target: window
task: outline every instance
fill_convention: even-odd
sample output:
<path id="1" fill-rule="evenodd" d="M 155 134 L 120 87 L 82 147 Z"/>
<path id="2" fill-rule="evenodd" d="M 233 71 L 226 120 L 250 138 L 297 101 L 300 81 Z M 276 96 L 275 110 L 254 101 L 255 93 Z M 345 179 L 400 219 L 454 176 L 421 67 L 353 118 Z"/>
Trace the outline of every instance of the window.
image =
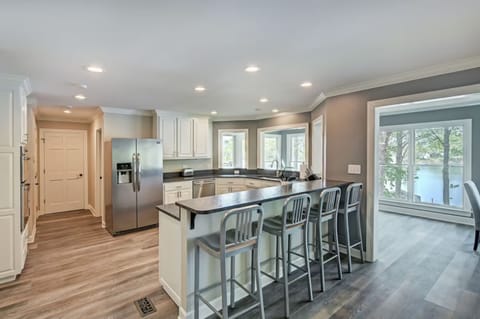
<path id="1" fill-rule="evenodd" d="M 268 168 L 273 168 L 272 163 L 277 160 L 279 164 L 281 160 L 281 135 L 277 134 L 263 134 L 263 141 L 264 149 L 263 166 L 261 167 Z"/>
<path id="2" fill-rule="evenodd" d="M 468 210 L 468 205 L 464 198 L 463 182 L 470 179 L 471 129 L 470 120 L 413 124 L 381 128 L 379 140 L 379 194 L 381 199 L 462 210 Z"/>
<path id="3" fill-rule="evenodd" d="M 247 168 L 248 129 L 237 129 L 235 130 L 218 130 L 219 141 L 218 143 L 219 153 L 218 166 L 221 168 Z"/>
<path id="4" fill-rule="evenodd" d="M 305 133 L 295 134 L 287 134 L 286 139 L 287 137 L 287 167 L 291 167 L 295 170 L 300 170 L 300 165 L 305 162 Z"/>
<path id="5" fill-rule="evenodd" d="M 259 151 L 258 155 L 258 167 L 266 169 L 278 169 L 299 171 L 300 167 L 303 163 L 307 164 L 308 152 L 307 154 L 308 136 L 308 123 L 303 124 L 289 125 L 267 128 L 263 128 L 258 130 Z"/>

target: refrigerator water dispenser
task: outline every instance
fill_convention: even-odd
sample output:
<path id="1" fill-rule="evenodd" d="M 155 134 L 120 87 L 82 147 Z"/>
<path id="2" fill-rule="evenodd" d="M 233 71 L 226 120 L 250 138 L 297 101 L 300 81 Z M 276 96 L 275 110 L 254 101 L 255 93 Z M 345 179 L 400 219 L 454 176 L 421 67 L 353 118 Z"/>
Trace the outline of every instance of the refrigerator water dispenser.
<path id="1" fill-rule="evenodd" d="M 132 168 L 132 164 L 130 163 L 118 163 L 117 166 L 117 184 L 131 184 L 132 182 L 132 175 L 133 173 Z"/>

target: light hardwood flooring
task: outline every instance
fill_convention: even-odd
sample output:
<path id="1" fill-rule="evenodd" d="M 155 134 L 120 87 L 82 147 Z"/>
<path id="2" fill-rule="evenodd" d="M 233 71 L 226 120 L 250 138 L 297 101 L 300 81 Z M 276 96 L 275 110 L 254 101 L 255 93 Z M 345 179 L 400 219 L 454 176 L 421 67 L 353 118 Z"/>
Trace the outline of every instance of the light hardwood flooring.
<path id="1" fill-rule="evenodd" d="M 40 216 L 37 223 L 37 236 L 35 244 L 30 245 L 25 269 L 15 282 L 0 285 L 0 318 L 33 318 L 37 319 L 48 318 L 141 318 L 133 302 L 138 299 L 147 296 L 151 298 L 158 311 L 146 318 L 177 318 L 177 308 L 160 287 L 158 281 L 158 242 L 157 229 L 151 229 L 114 237 L 101 227 L 100 218 L 94 218 L 88 211 L 77 211 Z"/>
<path id="2" fill-rule="evenodd" d="M 431 318 L 480 318 L 480 255 L 472 252 L 473 231 L 470 227 L 393 214 L 379 213 L 379 261 L 373 264 L 355 263 L 353 274 L 345 274 L 342 281 L 336 280 L 334 263 L 329 264 L 326 270 L 327 292 L 319 292 L 318 265 L 312 264 L 314 292 L 314 302 L 307 302 L 305 281 L 300 280 L 291 286 L 291 318 L 386 318 L 390 319 Z M 147 318 L 177 318 L 177 308 L 159 287 L 157 277 L 157 231 L 154 229 L 113 237 L 100 227 L 100 220 L 82 211 L 43 216 L 38 219 L 37 243 L 31 246 L 25 270 L 15 283 L 0 285 L 0 318 L 141 318 L 132 302 L 144 296 L 151 297 L 158 311 Z M 264 289 L 267 318 L 281 318 L 283 314 L 283 302 L 282 289 L 279 284 L 272 284 Z M 250 312 L 242 318 L 258 318 L 258 312 Z"/>

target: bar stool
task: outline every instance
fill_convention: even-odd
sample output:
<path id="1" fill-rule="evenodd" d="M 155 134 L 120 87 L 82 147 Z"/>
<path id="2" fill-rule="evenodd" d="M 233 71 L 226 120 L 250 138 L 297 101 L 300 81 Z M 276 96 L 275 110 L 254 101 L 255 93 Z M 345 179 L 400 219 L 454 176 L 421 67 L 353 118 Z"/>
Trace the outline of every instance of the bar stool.
<path id="1" fill-rule="evenodd" d="M 284 286 L 285 310 L 285 316 L 289 317 L 290 312 L 289 307 L 289 285 L 305 277 L 308 277 L 308 295 L 309 301 L 313 301 L 313 294 L 311 280 L 311 274 L 309 261 L 308 242 L 308 221 L 311 205 L 311 197 L 307 194 L 288 197 L 283 204 L 282 215 L 264 219 L 263 231 L 276 237 L 276 256 L 266 261 L 274 259 L 276 263 L 276 267 L 275 276 L 272 276 L 268 273 L 262 271 L 263 274 L 278 282 L 279 280 L 279 261 L 282 260 L 282 268 L 283 278 L 282 282 Z M 303 255 L 299 254 L 291 250 L 290 241 L 292 235 L 297 232 L 301 233 L 303 229 Z M 290 254 L 294 254 L 304 258 L 305 264 L 305 269 L 296 265 L 291 262 Z M 289 268 L 292 266 L 304 273 L 289 281 Z M 280 255 L 279 242 L 281 242 L 281 257 Z"/>
<path id="2" fill-rule="evenodd" d="M 310 215 L 309 222 L 313 224 L 314 234 L 314 238 L 313 242 L 309 244 L 314 247 L 316 258 L 312 259 L 315 260 L 318 258 L 320 266 L 321 284 L 321 291 L 325 291 L 325 280 L 324 265 L 331 261 L 336 260 L 337 264 L 339 280 L 343 278 L 342 273 L 338 237 L 338 217 L 339 205 L 341 194 L 341 190 L 337 187 L 324 189 L 320 194 L 319 205 L 314 207 Z M 332 249 L 332 243 L 329 243 L 329 249 L 323 249 L 323 240 L 322 227 L 323 223 L 333 221 L 333 229 L 328 230 L 333 232 L 332 240 L 333 239 L 335 247 L 335 253 Z M 328 252 L 330 255 L 325 259 L 322 252 Z"/>
<path id="3" fill-rule="evenodd" d="M 363 183 L 351 183 L 347 188 L 345 195 L 344 207 L 339 210 L 339 214 L 343 216 L 344 224 L 344 228 L 346 240 L 346 244 L 345 246 L 347 251 L 348 265 L 348 272 L 351 273 L 352 269 L 351 249 L 357 246 L 361 246 L 360 247 L 361 262 L 364 263 L 363 242 L 362 232 L 361 225 L 361 210 Z M 357 223 L 359 237 L 357 242 L 351 243 L 350 231 L 349 222 L 349 215 L 353 215 L 351 214 L 355 214 Z"/>
<path id="4" fill-rule="evenodd" d="M 259 248 L 263 222 L 263 208 L 257 204 L 226 211 L 220 226 L 220 232 L 197 238 L 195 242 L 194 287 L 194 318 L 199 319 L 199 303 L 200 299 L 204 303 L 220 318 L 235 318 L 259 306 L 262 319 L 265 317 L 262 290 L 260 268 L 258 253 Z M 235 256 L 248 252 L 252 252 L 257 268 L 256 274 L 258 285 L 257 294 L 255 295 L 235 279 Z M 210 286 L 201 290 L 199 286 L 200 264 L 199 258 L 200 254 L 200 249 L 219 259 L 221 268 L 221 283 Z M 227 289 L 227 282 L 230 282 L 230 304 L 233 309 L 235 306 L 235 284 L 241 288 L 257 302 L 229 317 L 228 312 Z M 222 300 L 222 312 L 217 311 L 202 295 L 205 291 L 218 287 L 221 286 Z M 226 272 L 226 266 L 227 258 L 231 258 L 231 277 L 227 281 Z M 227 224 L 231 219 L 235 225 L 235 228 L 227 230 Z M 260 227 L 253 229 L 254 218 L 256 214 L 258 216 L 257 222 Z"/>

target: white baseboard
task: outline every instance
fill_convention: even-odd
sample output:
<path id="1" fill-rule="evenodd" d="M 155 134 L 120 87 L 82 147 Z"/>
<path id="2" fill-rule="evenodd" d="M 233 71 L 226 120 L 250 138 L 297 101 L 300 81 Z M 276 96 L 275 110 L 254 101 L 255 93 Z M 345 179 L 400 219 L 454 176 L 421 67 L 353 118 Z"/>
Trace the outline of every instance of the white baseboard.
<path id="1" fill-rule="evenodd" d="M 1 284 L 14 281 L 16 279 L 16 275 L 10 275 L 12 276 L 3 277 L 5 278 L 0 278 L 0 284 Z"/>
<path id="2" fill-rule="evenodd" d="M 175 303 L 180 309 L 181 306 L 181 299 L 168 283 L 163 279 L 165 278 L 160 278 L 160 283 L 162 287 L 169 296 Z"/>
<path id="3" fill-rule="evenodd" d="M 474 222 L 473 223 L 473 218 L 460 216 L 456 215 L 437 213 L 427 211 L 423 210 L 418 210 L 409 208 L 383 204 L 379 205 L 379 211 L 390 213 L 406 215 L 424 218 L 441 221 L 466 225 L 473 226 Z"/>
<path id="4" fill-rule="evenodd" d="M 28 239 L 28 243 L 30 244 L 35 242 L 36 232 L 37 228 L 36 227 L 36 222 L 35 224 L 32 231 L 29 235 Z"/>
<path id="5" fill-rule="evenodd" d="M 87 208 L 91 213 L 94 217 L 97 217 L 95 209 L 92 205 L 89 204 Z"/>

